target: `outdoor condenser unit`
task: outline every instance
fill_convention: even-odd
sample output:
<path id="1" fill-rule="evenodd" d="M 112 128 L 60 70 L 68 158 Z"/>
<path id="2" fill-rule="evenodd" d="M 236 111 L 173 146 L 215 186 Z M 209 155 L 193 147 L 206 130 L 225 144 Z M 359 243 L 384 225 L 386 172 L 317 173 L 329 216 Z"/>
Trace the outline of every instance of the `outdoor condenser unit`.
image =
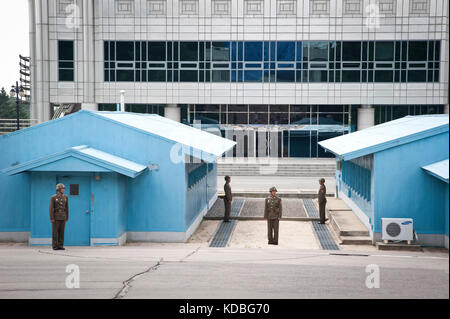
<path id="1" fill-rule="evenodd" d="M 396 241 L 408 241 L 409 244 L 413 239 L 413 219 L 409 218 L 382 218 L 382 240 L 386 242 L 389 240 Z"/>

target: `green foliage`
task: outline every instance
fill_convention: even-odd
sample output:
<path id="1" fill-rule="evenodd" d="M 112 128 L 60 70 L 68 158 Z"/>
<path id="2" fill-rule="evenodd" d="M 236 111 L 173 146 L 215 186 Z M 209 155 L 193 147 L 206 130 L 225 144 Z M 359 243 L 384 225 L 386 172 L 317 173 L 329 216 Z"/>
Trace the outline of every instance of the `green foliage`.
<path id="1" fill-rule="evenodd" d="M 4 87 L 2 87 L 0 93 L 0 119 L 16 119 L 16 97 L 11 97 Z M 24 104 L 19 101 L 19 115 L 21 119 L 30 119 L 30 108 L 28 104 Z"/>

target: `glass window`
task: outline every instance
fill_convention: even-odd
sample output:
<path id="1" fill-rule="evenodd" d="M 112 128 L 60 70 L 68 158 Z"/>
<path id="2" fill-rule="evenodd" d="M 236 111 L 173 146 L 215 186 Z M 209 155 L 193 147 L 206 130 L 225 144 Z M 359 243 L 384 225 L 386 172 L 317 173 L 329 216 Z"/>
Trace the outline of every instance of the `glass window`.
<path id="1" fill-rule="evenodd" d="M 322 70 L 324 71 L 309 71 L 309 82 L 327 82 L 327 77 L 328 71 Z"/>
<path id="2" fill-rule="evenodd" d="M 66 82 L 67 81 L 69 82 L 74 81 L 74 70 L 66 69 L 59 69 L 58 74 L 58 80 L 62 82 Z"/>
<path id="3" fill-rule="evenodd" d="M 329 113 L 319 113 L 318 122 L 319 125 L 343 125 L 343 114 Z"/>
<path id="4" fill-rule="evenodd" d="M 249 124 L 260 124 L 267 125 L 268 123 L 268 113 L 264 112 L 253 112 L 249 113 Z"/>
<path id="5" fill-rule="evenodd" d="M 342 71 L 342 82 L 360 82 L 360 71 Z"/>
<path id="6" fill-rule="evenodd" d="M 256 70 L 258 71 L 251 70 L 253 71 L 245 70 L 244 73 L 244 81 L 249 82 L 261 82 L 262 80 L 262 70 Z"/>
<path id="7" fill-rule="evenodd" d="M 350 42 L 344 41 L 342 44 L 342 61 L 361 61 L 361 43 L 359 42 Z"/>
<path id="8" fill-rule="evenodd" d="M 117 60 L 122 61 L 134 61 L 134 42 L 128 41 L 118 41 L 116 42 Z"/>
<path id="9" fill-rule="evenodd" d="M 219 124 L 219 113 L 197 113 L 196 116 L 196 120 L 200 120 L 202 124 Z"/>
<path id="10" fill-rule="evenodd" d="M 165 82 L 166 80 L 166 71 L 164 70 L 149 70 L 148 73 L 148 81 L 151 82 Z"/>
<path id="11" fill-rule="evenodd" d="M 239 113 L 229 112 L 228 115 L 228 124 L 248 124 L 248 113 Z M 266 117 L 267 119 L 267 114 Z M 266 121 L 267 123 L 267 120 Z"/>
<path id="12" fill-rule="evenodd" d="M 293 125 L 310 125 L 311 120 L 310 117 L 310 113 L 292 113 L 292 111 L 291 110 L 290 117 L 290 124 Z"/>
<path id="13" fill-rule="evenodd" d="M 246 61 L 262 61 L 262 42 L 245 42 L 244 48 L 245 60 Z"/>
<path id="14" fill-rule="evenodd" d="M 212 81 L 215 82 L 229 82 L 230 80 L 230 71 L 228 70 L 213 70 L 212 73 Z"/>
<path id="15" fill-rule="evenodd" d="M 278 42 L 277 45 L 277 61 L 295 61 L 295 42 Z"/>
<path id="16" fill-rule="evenodd" d="M 382 71 L 378 70 L 376 71 L 375 72 L 375 82 L 393 82 L 393 71 L 385 70 Z"/>
<path id="17" fill-rule="evenodd" d="M 180 61 L 197 61 L 198 59 L 198 42 L 180 42 Z"/>
<path id="18" fill-rule="evenodd" d="M 289 114 L 287 113 L 275 113 L 271 112 L 270 115 L 270 119 L 269 124 L 288 124 L 289 122 Z"/>
<path id="19" fill-rule="evenodd" d="M 219 112 L 220 108 L 220 106 L 219 105 L 203 104 L 198 104 L 196 105 L 195 106 L 195 111 L 198 112 Z"/>
<path id="20" fill-rule="evenodd" d="M 58 41 L 58 80 L 61 81 L 70 81 L 68 82 L 74 81 L 74 41 Z M 105 81 L 109 81 L 109 77 L 105 76 Z"/>
<path id="21" fill-rule="evenodd" d="M 426 71 L 424 70 L 408 70 L 408 82 L 426 82 Z"/>
<path id="22" fill-rule="evenodd" d="M 215 61 L 230 61 L 230 43 L 228 42 L 212 42 L 212 60 Z"/>
<path id="23" fill-rule="evenodd" d="M 278 70 L 276 73 L 276 77 L 278 82 L 295 82 L 295 71 L 282 71 Z"/>
<path id="24" fill-rule="evenodd" d="M 164 42 L 149 42 L 148 45 L 148 57 L 149 61 L 166 61 L 166 43 Z"/>
<path id="25" fill-rule="evenodd" d="M 198 82 L 198 71 L 196 70 L 181 70 L 180 73 L 180 82 Z"/>
<path id="26" fill-rule="evenodd" d="M 117 70 L 117 81 L 124 82 L 133 82 L 134 80 L 134 70 Z"/>
<path id="27" fill-rule="evenodd" d="M 427 59 L 427 41 L 409 41 L 408 54 L 408 60 L 411 61 L 426 61 Z"/>
<path id="28" fill-rule="evenodd" d="M 58 44 L 58 57 L 59 61 L 73 61 L 74 59 L 74 41 L 59 41 Z"/>
<path id="29" fill-rule="evenodd" d="M 394 42 L 386 41 L 377 41 L 375 44 L 375 60 L 378 61 L 393 61 L 394 59 Z"/>
<path id="30" fill-rule="evenodd" d="M 297 50 L 296 55 L 297 61 L 301 61 L 302 59 L 302 42 L 297 42 L 296 44 Z"/>
<path id="31" fill-rule="evenodd" d="M 289 106 L 287 105 L 270 105 L 270 112 L 284 112 L 288 113 L 289 111 Z"/>
<path id="32" fill-rule="evenodd" d="M 328 61 L 328 42 L 310 42 L 309 45 L 309 60 L 312 61 Z"/>

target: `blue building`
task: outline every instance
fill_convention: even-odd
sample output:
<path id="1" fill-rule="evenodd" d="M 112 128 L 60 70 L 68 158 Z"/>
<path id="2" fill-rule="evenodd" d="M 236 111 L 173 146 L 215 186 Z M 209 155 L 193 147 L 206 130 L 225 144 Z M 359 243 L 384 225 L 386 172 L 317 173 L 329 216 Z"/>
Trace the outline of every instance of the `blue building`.
<path id="1" fill-rule="evenodd" d="M 319 142 L 322 147 L 336 155 L 337 164 L 336 177 L 337 194 L 344 200 L 369 230 L 373 242 L 381 240 L 381 218 L 413 218 L 415 230 L 422 245 L 449 246 L 449 203 L 448 190 L 449 126 L 449 115 L 426 115 L 422 116 L 408 116 L 346 135 Z"/>
<path id="2" fill-rule="evenodd" d="M 2 206 L 0 210 L 0 240 L 28 242 L 32 245 L 51 245 L 51 227 L 48 210 L 50 196 L 54 194 L 56 183 L 64 183 L 69 200 L 69 220 L 66 226 L 65 244 L 70 245 L 115 245 L 130 241 L 184 242 L 195 230 L 208 210 L 217 198 L 217 169 L 216 158 L 233 147 L 234 142 L 204 131 L 156 115 L 115 112 L 97 112 L 83 110 L 74 114 L 0 137 L 0 201 Z"/>

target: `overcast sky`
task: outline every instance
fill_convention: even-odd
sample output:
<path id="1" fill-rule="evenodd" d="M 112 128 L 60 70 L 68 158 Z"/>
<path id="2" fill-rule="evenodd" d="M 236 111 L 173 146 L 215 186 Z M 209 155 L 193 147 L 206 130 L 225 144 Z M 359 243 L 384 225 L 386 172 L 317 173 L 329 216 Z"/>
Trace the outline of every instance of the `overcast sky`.
<path id="1" fill-rule="evenodd" d="M 0 0 L 0 37 L 1 41 L 0 50 L 0 87 L 4 87 L 9 92 L 12 84 L 19 80 L 19 54 L 26 56 L 29 56 L 29 33 L 28 0 Z"/>

